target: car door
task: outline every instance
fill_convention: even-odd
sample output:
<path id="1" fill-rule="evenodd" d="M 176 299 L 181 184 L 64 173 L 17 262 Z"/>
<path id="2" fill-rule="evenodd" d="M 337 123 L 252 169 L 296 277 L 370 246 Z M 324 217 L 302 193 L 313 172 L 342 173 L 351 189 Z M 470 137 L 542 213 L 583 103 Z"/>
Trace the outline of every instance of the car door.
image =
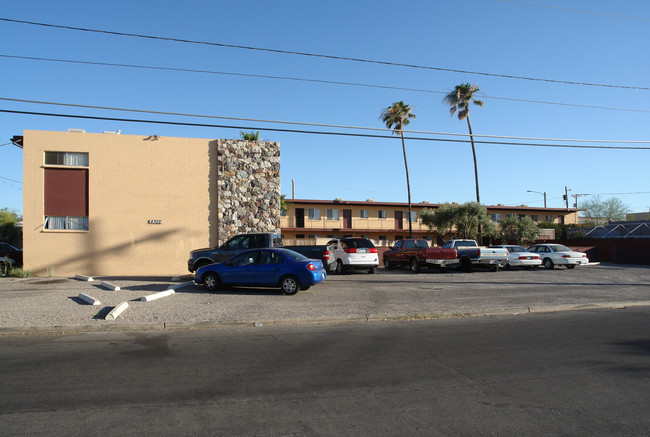
<path id="1" fill-rule="evenodd" d="M 277 286 L 281 277 L 285 272 L 284 268 L 285 264 L 284 256 L 277 252 L 269 250 L 259 251 L 259 255 L 256 261 L 255 272 L 255 285 L 262 286 Z"/>
<path id="2" fill-rule="evenodd" d="M 240 254 L 221 265 L 218 272 L 221 279 L 222 284 L 227 285 L 252 286 L 255 285 L 255 280 L 256 262 L 259 252 L 254 251 Z"/>

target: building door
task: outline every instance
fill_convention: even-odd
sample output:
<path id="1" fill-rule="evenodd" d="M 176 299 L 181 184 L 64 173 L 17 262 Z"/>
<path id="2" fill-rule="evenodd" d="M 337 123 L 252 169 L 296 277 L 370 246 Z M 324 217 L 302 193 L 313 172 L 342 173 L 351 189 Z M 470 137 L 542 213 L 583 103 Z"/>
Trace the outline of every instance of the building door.
<path id="1" fill-rule="evenodd" d="M 305 212 L 304 208 L 296 208 L 296 227 L 299 228 L 304 228 L 305 224 L 304 217 L 305 216 Z"/>
<path id="2" fill-rule="evenodd" d="M 343 209 L 343 228 L 347 229 L 352 228 L 352 214 L 351 210 L 347 209 Z"/>
<path id="3" fill-rule="evenodd" d="M 395 211 L 395 229 L 401 230 L 402 228 L 403 230 L 403 212 L 401 211 Z"/>

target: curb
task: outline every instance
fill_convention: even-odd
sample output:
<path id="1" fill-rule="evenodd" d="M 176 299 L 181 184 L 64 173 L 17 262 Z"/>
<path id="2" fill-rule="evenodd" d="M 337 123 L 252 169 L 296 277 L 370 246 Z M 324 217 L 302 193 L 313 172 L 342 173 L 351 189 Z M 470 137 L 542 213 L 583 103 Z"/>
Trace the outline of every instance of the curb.
<path id="1" fill-rule="evenodd" d="M 616 302 L 593 304 L 588 304 L 499 308 L 480 310 L 444 311 L 432 314 L 372 315 L 341 317 L 316 318 L 278 319 L 267 319 L 243 321 L 214 321 L 169 323 L 165 322 L 134 324 L 110 324 L 54 326 L 8 327 L 0 327 L 0 336 L 7 335 L 69 334 L 104 332 L 158 331 L 169 330 L 203 330 L 271 326 L 280 327 L 314 325 L 330 325 L 352 323 L 367 323 L 413 321 L 471 317 L 553 313 L 605 309 L 625 309 L 629 307 L 650 306 L 650 301 L 637 301 L 635 302 Z"/>

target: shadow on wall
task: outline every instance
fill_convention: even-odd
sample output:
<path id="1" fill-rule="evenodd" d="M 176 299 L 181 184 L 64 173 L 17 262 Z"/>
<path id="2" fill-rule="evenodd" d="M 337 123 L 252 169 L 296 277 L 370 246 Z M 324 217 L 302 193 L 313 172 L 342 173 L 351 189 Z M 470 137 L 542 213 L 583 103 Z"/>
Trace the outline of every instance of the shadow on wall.
<path id="1" fill-rule="evenodd" d="M 207 181 L 209 201 L 208 221 L 209 231 L 209 247 L 216 247 L 219 243 L 219 228 L 218 209 L 219 201 L 218 184 L 219 172 L 218 170 L 219 166 L 218 143 L 217 139 L 209 142 L 208 153 L 209 164 L 208 181 Z"/>
<path id="2" fill-rule="evenodd" d="M 123 254 L 134 247 L 150 241 L 158 241 L 165 240 L 182 231 L 182 229 L 178 228 L 166 231 L 155 232 L 145 237 L 115 245 L 109 248 L 101 248 L 97 239 L 101 232 L 91 231 L 94 229 L 98 229 L 99 223 L 95 222 L 89 222 L 90 231 L 87 235 L 87 239 L 86 250 L 72 256 L 62 259 L 58 259 L 56 263 L 52 264 L 46 269 L 42 268 L 30 271 L 36 275 L 49 274 L 49 269 L 53 269 L 54 272 L 61 270 L 65 272 L 72 266 L 80 264 L 84 274 L 94 275 L 101 274 L 100 270 L 102 262 L 106 256 L 110 256 L 114 257 Z"/>

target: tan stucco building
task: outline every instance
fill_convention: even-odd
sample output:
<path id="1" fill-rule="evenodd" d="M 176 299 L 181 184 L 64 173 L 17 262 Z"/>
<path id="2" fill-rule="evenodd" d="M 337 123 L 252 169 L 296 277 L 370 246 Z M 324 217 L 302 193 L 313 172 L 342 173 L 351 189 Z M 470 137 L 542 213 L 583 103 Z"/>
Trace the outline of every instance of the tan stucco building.
<path id="1" fill-rule="evenodd" d="M 171 275 L 187 273 L 187 261 L 190 250 L 202 247 L 215 246 L 236 232 L 279 231 L 280 173 L 279 143 L 151 136 L 121 135 L 114 133 L 87 133 L 78 130 L 66 132 L 30 131 L 23 134 L 24 181 L 23 226 L 24 269 L 36 275 Z"/>

